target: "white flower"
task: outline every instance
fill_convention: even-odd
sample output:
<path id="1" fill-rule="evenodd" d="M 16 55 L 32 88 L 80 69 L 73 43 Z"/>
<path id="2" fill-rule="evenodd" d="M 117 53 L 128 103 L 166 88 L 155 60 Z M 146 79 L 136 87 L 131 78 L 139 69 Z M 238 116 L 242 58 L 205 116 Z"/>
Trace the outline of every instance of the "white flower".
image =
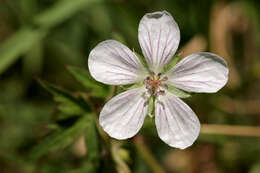
<path id="1" fill-rule="evenodd" d="M 173 86 L 182 90 L 190 92 L 199 92 L 212 93 L 216 92 L 224 86 L 228 79 L 228 69 L 225 60 L 215 54 L 203 52 L 190 55 L 184 58 L 170 70 L 164 74 L 163 69 L 170 61 L 177 49 L 180 39 L 180 32 L 177 24 L 167 11 L 147 13 L 141 20 L 138 29 L 138 38 L 145 59 L 149 67 L 149 71 L 146 70 L 135 53 L 125 46 L 117 41 L 113 40 L 107 40 L 100 43 L 91 51 L 88 61 L 89 70 L 93 78 L 102 83 L 113 85 L 122 85 L 138 83 L 143 83 L 142 87 L 127 90 L 111 99 L 103 108 L 100 114 L 99 121 L 104 130 L 112 137 L 118 139 L 125 139 L 133 137 L 140 129 L 148 112 L 149 97 L 155 98 L 155 121 L 159 137 L 166 143 L 171 146 L 183 149 L 191 145 L 199 135 L 200 127 L 200 123 L 197 117 L 190 107 L 179 98 L 168 90 L 168 87 Z"/>

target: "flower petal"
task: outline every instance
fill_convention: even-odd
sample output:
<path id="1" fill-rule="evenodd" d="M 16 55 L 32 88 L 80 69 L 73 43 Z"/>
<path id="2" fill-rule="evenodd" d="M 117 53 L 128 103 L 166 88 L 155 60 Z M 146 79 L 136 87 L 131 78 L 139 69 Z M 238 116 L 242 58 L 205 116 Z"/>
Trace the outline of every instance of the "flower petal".
<path id="1" fill-rule="evenodd" d="M 114 40 L 107 40 L 98 44 L 90 53 L 88 61 L 89 71 L 93 78 L 100 82 L 107 84 L 114 85 L 118 85 L 131 84 L 137 82 L 142 78 L 142 74 L 144 69 L 140 61 L 132 51 L 128 48 L 119 42 Z"/>
<path id="2" fill-rule="evenodd" d="M 192 54 L 186 57 L 179 62 L 168 74 L 169 81 L 168 79 L 169 84 L 173 85 L 178 88 L 191 92 L 201 92 L 212 93 L 216 92 L 220 89 L 227 83 L 229 70 L 228 69 L 227 64 L 224 59 L 215 54 L 204 52 L 198 53 Z"/>
<path id="3" fill-rule="evenodd" d="M 155 122 L 159 137 L 166 143 L 170 146 L 182 149 L 186 148 L 193 144 L 199 134 L 200 128 L 200 122 L 195 114 L 188 105 L 187 105 L 179 98 L 168 92 L 165 96 L 160 96 L 160 100 L 156 102 L 155 109 Z"/>
<path id="4" fill-rule="evenodd" d="M 138 33 L 138 37 L 140 45 L 142 49 L 143 54 L 151 69 L 155 71 L 155 72 L 159 72 L 163 66 L 163 65 L 167 64 L 172 57 L 176 51 L 178 47 L 180 39 L 180 33 L 179 28 L 177 24 L 171 15 L 166 11 L 160 11 L 162 12 L 147 13 L 141 20 L 139 26 Z"/>
<path id="5" fill-rule="evenodd" d="M 124 92 L 112 98 L 109 102 L 105 104 L 100 114 L 99 121 L 104 130 L 112 137 L 118 139 L 125 139 L 133 137 L 140 129 L 143 123 L 147 113 L 148 104 L 147 99 L 144 95 L 145 91 L 145 88 L 136 88 Z"/>

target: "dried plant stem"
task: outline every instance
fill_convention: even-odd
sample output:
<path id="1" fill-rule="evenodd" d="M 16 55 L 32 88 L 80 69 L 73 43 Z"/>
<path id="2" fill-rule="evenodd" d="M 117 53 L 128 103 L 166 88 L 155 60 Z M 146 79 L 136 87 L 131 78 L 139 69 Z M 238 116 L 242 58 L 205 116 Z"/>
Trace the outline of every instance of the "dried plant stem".
<path id="1" fill-rule="evenodd" d="M 117 171 L 120 173 L 131 173 L 131 171 L 128 166 L 122 158 L 121 156 L 120 158 L 120 142 L 119 142 L 115 140 L 111 140 L 111 153 L 114 160 L 117 166 Z"/>
<path id="2" fill-rule="evenodd" d="M 203 124 L 201 129 L 201 133 L 204 134 L 218 134 L 225 135 L 242 136 L 249 136 L 260 137 L 260 127 L 247 126 L 233 125 L 215 125 Z"/>
<path id="3" fill-rule="evenodd" d="M 150 167 L 153 171 L 155 173 L 163 173 L 165 172 L 158 162 L 156 161 L 154 157 L 149 150 L 145 144 L 143 140 L 143 137 L 141 135 L 137 135 L 134 139 L 133 141 L 138 151 L 142 156 L 146 162 Z"/>

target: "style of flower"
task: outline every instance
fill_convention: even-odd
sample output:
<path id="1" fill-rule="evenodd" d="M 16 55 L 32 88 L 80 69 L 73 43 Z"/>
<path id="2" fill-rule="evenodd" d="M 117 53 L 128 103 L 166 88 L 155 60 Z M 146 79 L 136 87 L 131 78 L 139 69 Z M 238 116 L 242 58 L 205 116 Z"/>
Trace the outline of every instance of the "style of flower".
<path id="1" fill-rule="evenodd" d="M 143 84 L 139 87 L 130 89 L 121 93 L 113 98 L 105 104 L 100 114 L 99 123 L 110 136 L 117 139 L 125 139 L 133 137 L 140 129 L 148 112 L 150 97 L 154 98 L 154 106 L 155 122 L 158 134 L 161 139 L 170 146 L 183 149 L 191 145 L 199 135 L 200 127 L 200 123 L 197 117 L 190 107 L 186 104 L 176 95 L 169 91 L 168 87 L 174 87 L 183 91 L 199 93 L 214 93 L 221 89 L 226 83 L 228 79 L 228 68 L 225 60 L 215 54 L 204 52 L 192 54 L 182 59 L 171 69 L 166 72 L 164 70 L 177 50 L 180 39 L 180 33 L 178 25 L 170 14 L 165 11 L 148 13 L 140 20 L 138 31 L 138 38 L 143 54 L 148 66 L 148 71 L 134 52 L 119 42 L 114 40 L 107 40 L 100 43 L 91 51 L 88 61 L 89 70 L 92 77 L 105 84 L 114 85 Z"/>

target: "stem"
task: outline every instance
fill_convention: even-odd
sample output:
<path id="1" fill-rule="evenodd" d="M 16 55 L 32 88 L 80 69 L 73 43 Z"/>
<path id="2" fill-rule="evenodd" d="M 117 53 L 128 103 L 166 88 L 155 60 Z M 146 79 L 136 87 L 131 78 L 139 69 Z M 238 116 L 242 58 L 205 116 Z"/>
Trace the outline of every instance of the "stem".
<path id="1" fill-rule="evenodd" d="M 154 173 L 163 173 L 165 172 L 158 162 L 155 159 L 145 144 L 143 140 L 143 137 L 141 135 L 137 135 L 134 139 L 133 142 L 135 145 L 138 151 L 143 157 L 144 159 L 151 168 L 152 169 Z"/>
<path id="2" fill-rule="evenodd" d="M 201 129 L 201 133 L 204 134 L 212 134 L 225 135 L 242 136 L 251 136 L 260 137 L 260 127 L 247 126 L 243 126 L 235 125 L 237 126 L 231 125 L 213 125 L 203 124 Z"/>
<path id="3" fill-rule="evenodd" d="M 131 171 L 128 166 L 120 156 L 120 142 L 119 142 L 115 140 L 111 140 L 111 151 L 112 157 L 114 160 L 117 166 L 117 169 L 119 173 L 131 173 Z"/>

